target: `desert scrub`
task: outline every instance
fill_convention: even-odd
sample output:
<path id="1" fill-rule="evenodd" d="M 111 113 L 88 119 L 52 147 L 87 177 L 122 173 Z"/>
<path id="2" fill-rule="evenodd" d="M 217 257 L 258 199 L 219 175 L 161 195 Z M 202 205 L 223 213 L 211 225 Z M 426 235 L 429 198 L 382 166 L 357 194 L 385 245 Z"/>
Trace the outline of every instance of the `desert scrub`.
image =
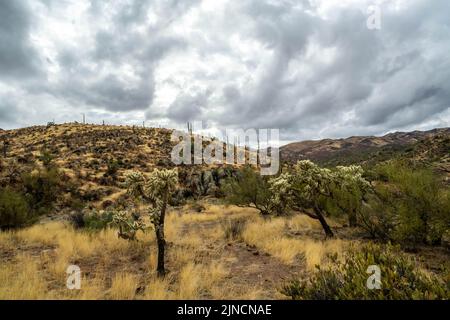
<path id="1" fill-rule="evenodd" d="M 112 223 L 113 219 L 114 211 L 100 211 L 94 210 L 87 212 L 82 210 L 74 213 L 70 215 L 69 220 L 72 225 L 75 229 L 84 229 L 90 231 L 99 231 L 105 229 Z"/>
<path id="2" fill-rule="evenodd" d="M 32 222 L 34 219 L 27 202 L 24 196 L 7 187 L 8 188 L 0 189 L 0 230 L 17 228 L 22 227 Z"/>
<path id="3" fill-rule="evenodd" d="M 246 222 L 246 220 L 241 218 L 237 218 L 233 219 L 227 219 L 221 222 L 221 226 L 223 230 L 225 239 L 228 240 L 241 240 L 242 238 L 242 234 L 244 230 Z"/>
<path id="4" fill-rule="evenodd" d="M 423 168 L 412 168 L 407 164 L 397 161 L 393 161 L 375 166 L 374 172 L 377 176 L 378 181 L 373 189 L 374 195 L 368 199 L 368 204 L 361 216 L 362 226 L 374 237 L 393 241 L 407 247 L 416 246 L 422 244 L 439 245 L 446 230 L 450 229 L 450 190 L 431 169 Z"/>
<path id="5" fill-rule="evenodd" d="M 333 263 L 325 268 L 318 266 L 316 271 L 308 281 L 295 280 L 283 287 L 282 293 L 294 299 L 331 300 L 398 300 L 421 299 L 450 299 L 449 288 L 439 279 L 435 276 L 424 272 L 408 257 L 400 252 L 398 247 L 370 243 L 357 248 L 353 247 L 345 253 L 342 260 L 332 256 Z M 371 264 L 379 267 L 381 271 L 381 289 L 368 289 L 366 284 L 369 276 L 367 269 Z"/>

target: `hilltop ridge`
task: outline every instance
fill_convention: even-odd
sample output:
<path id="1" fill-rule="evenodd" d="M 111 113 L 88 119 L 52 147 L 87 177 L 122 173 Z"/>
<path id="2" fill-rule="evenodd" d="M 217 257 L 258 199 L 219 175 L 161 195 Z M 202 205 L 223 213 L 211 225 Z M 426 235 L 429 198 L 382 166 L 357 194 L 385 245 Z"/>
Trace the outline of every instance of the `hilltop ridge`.
<path id="1" fill-rule="evenodd" d="M 291 143 L 281 147 L 280 150 L 282 160 L 291 163 L 303 159 L 309 159 L 320 164 L 328 166 L 355 164 L 373 164 L 393 158 L 398 157 L 405 157 L 421 161 L 430 162 L 445 171 L 450 172 L 449 160 L 450 140 L 450 128 L 440 128 L 427 131 L 397 132 L 390 133 L 380 137 L 372 136 L 354 136 L 346 138 L 338 139 L 311 140 Z"/>

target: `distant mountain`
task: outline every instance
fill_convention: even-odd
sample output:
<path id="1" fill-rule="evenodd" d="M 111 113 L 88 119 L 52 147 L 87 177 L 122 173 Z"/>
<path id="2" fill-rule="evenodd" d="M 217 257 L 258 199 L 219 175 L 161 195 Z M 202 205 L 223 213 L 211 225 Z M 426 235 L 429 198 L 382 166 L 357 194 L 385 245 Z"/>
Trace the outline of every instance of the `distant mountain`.
<path id="1" fill-rule="evenodd" d="M 325 139 L 321 140 L 296 142 L 280 147 L 281 160 L 290 163 L 303 159 L 309 159 L 322 165 L 329 166 L 355 164 L 365 164 L 369 165 L 396 157 L 406 157 L 413 160 L 433 162 L 443 170 L 448 170 L 450 147 L 450 128 L 441 128 L 428 131 L 398 132 L 388 134 L 382 137 L 370 136 L 354 136 L 343 139 Z"/>

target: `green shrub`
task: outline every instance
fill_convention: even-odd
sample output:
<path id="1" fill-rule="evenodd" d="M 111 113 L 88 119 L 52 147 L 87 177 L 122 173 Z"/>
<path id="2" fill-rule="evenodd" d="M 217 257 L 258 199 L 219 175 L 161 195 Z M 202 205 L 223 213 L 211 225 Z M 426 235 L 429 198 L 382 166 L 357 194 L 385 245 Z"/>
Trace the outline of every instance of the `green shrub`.
<path id="1" fill-rule="evenodd" d="M 45 167 L 50 167 L 55 157 L 54 156 L 48 149 L 44 148 L 41 151 L 41 153 L 38 158 L 42 163 Z"/>
<path id="2" fill-rule="evenodd" d="M 396 247 L 389 245 L 384 246 L 370 243 L 360 248 L 353 248 L 345 254 L 343 260 L 338 260 L 336 256 L 331 257 L 332 263 L 330 267 L 324 268 L 317 266 L 317 270 L 308 281 L 300 281 L 296 280 L 284 286 L 282 292 L 293 299 L 308 299 L 331 300 L 343 299 L 352 300 L 379 300 L 430 299 L 450 299 L 450 291 L 444 282 L 434 276 L 424 272 L 411 260 Z M 366 270 L 371 264 L 379 267 L 381 271 L 381 289 L 368 289 L 367 282 L 369 275 Z"/>
<path id="3" fill-rule="evenodd" d="M 105 211 L 99 212 L 95 210 L 87 213 L 83 211 L 78 211 L 70 216 L 70 221 L 75 229 L 85 229 L 89 231 L 97 231 L 101 230 L 106 229 L 113 220 L 113 212 L 109 211 Z"/>
<path id="4" fill-rule="evenodd" d="M 97 212 L 96 211 L 84 216 L 84 220 L 85 226 L 86 229 L 96 231 L 94 230 L 99 230 L 106 229 L 113 219 L 113 214 L 111 211 Z"/>
<path id="5" fill-rule="evenodd" d="M 28 173 L 22 174 L 22 180 L 25 193 L 31 208 L 41 214 L 46 212 L 53 204 L 57 200 L 61 190 L 61 180 L 59 172 L 55 167 L 48 169 L 42 169 Z"/>
<path id="6" fill-rule="evenodd" d="M 381 181 L 377 183 L 374 190 L 376 195 L 370 203 L 373 210 L 366 211 L 366 219 L 384 230 L 385 237 L 403 244 L 438 244 L 441 240 L 442 235 L 450 226 L 450 202 L 449 189 L 443 185 L 430 169 L 420 168 L 411 168 L 400 162 L 392 162 L 377 166 L 376 171 Z M 381 212 L 383 217 L 379 216 L 374 219 L 375 212 Z M 380 226 L 379 222 L 385 222 L 384 226 Z"/>
<path id="7" fill-rule="evenodd" d="M 107 167 L 106 174 L 110 176 L 115 177 L 120 167 L 119 163 L 117 160 L 110 159 L 107 163 Z"/>
<path id="8" fill-rule="evenodd" d="M 73 213 L 69 216 L 69 220 L 72 225 L 75 229 L 80 229 L 85 227 L 84 216 L 84 212 L 80 210 Z"/>
<path id="9" fill-rule="evenodd" d="M 28 224 L 33 222 L 34 218 L 31 212 L 25 197 L 21 194 L 14 191 L 9 188 L 5 188 L 0 190 L 0 229 L 10 229 L 22 227 Z"/>
<path id="10" fill-rule="evenodd" d="M 269 189 L 269 184 L 267 179 L 254 170 L 249 166 L 245 166 L 237 175 L 237 177 L 229 178 L 223 187 L 223 191 L 226 196 L 226 202 L 239 206 L 244 206 L 256 208 L 263 215 L 267 215 L 273 213 L 271 198 L 271 192 Z"/>

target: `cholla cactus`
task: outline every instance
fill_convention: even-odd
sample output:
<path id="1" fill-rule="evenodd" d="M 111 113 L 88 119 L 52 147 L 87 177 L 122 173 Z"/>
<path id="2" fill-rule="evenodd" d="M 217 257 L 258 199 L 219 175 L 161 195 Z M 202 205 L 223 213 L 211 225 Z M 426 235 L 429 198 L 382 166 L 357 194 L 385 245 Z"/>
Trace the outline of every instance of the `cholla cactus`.
<path id="1" fill-rule="evenodd" d="M 165 214 L 169 198 L 172 192 L 174 192 L 178 183 L 178 174 L 176 170 L 163 169 L 161 170 L 155 169 L 146 179 L 141 173 L 137 172 L 130 173 L 127 177 L 126 184 L 129 194 L 137 198 L 140 198 L 150 205 L 149 210 L 150 219 L 154 226 L 158 245 L 158 265 L 157 270 L 159 275 L 165 275 L 164 260 L 165 243 L 164 230 L 164 226 Z"/>
<path id="2" fill-rule="evenodd" d="M 143 193 L 145 182 L 144 176 L 139 172 L 132 172 L 128 174 L 126 178 L 125 185 L 129 194 L 135 197 L 137 197 L 143 195 Z"/>
<path id="3" fill-rule="evenodd" d="M 333 177 L 331 170 L 320 167 L 307 159 L 302 161 L 298 161 L 291 172 L 283 174 L 276 178 L 270 180 L 271 189 L 275 203 L 282 203 L 306 214 L 312 218 L 319 220 L 325 232 L 327 237 L 333 237 L 334 235 L 331 229 L 325 219 L 320 204 L 321 197 L 330 195 L 330 188 Z"/>
<path id="4" fill-rule="evenodd" d="M 362 189 L 366 189 L 370 187 L 370 183 L 365 179 L 364 180 L 363 175 L 364 171 L 361 166 L 353 165 L 349 166 L 340 166 L 336 167 L 336 171 L 334 174 L 337 180 L 341 185 L 346 186 L 356 185 Z"/>
<path id="5" fill-rule="evenodd" d="M 147 179 L 139 172 L 133 172 L 128 175 L 126 179 L 126 184 L 129 194 L 135 197 L 140 197 L 150 204 L 149 212 L 150 218 L 155 227 L 157 229 L 160 223 L 162 208 L 165 212 L 165 206 L 167 206 L 167 202 L 171 193 L 175 190 L 178 183 L 178 175 L 176 170 L 167 170 L 165 169 L 161 170 L 155 169 Z"/>
<path id="6" fill-rule="evenodd" d="M 278 214 L 282 214 L 287 208 L 292 206 L 293 202 L 292 188 L 291 179 L 291 175 L 287 173 L 284 173 L 279 176 L 269 180 L 269 189 L 271 192 L 270 202 L 270 206 L 271 212 L 274 212 Z"/>
<path id="7" fill-rule="evenodd" d="M 145 223 L 140 219 L 135 220 L 128 216 L 127 211 L 115 211 L 112 216 L 112 220 L 111 224 L 112 224 L 119 228 L 118 237 L 129 240 L 136 240 L 136 234 L 138 230 L 144 231 L 146 227 Z"/>
<path id="8" fill-rule="evenodd" d="M 362 201 L 363 195 L 371 185 L 363 178 L 363 169 L 359 166 L 338 167 L 334 170 L 322 168 L 308 160 L 298 161 L 290 172 L 284 173 L 277 177 L 270 180 L 270 188 L 274 205 L 276 207 L 284 204 L 304 213 L 313 218 L 319 220 L 327 236 L 333 236 L 333 232 L 325 220 L 322 200 L 325 198 L 332 201 L 341 208 L 343 212 L 347 212 L 349 216 L 350 225 L 356 225 L 356 213 Z"/>

